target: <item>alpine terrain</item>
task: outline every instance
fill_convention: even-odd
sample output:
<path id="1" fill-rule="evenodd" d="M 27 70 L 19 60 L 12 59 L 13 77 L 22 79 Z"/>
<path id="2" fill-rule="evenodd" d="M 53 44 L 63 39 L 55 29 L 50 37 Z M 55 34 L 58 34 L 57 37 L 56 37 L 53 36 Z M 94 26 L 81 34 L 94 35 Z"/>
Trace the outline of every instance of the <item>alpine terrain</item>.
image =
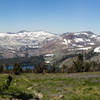
<path id="1" fill-rule="evenodd" d="M 69 32 L 62 34 L 59 35 L 44 31 L 32 31 L 34 32 L 28 31 L 23 30 L 16 33 L 6 32 L 8 33 L 0 33 L 0 57 L 3 58 L 23 57 L 27 56 L 31 56 L 44 54 L 53 53 L 57 51 L 69 50 L 70 51 L 75 50 L 82 51 L 87 50 L 94 49 L 94 52 L 100 52 L 100 36 L 94 33 L 89 31 L 75 32 Z"/>

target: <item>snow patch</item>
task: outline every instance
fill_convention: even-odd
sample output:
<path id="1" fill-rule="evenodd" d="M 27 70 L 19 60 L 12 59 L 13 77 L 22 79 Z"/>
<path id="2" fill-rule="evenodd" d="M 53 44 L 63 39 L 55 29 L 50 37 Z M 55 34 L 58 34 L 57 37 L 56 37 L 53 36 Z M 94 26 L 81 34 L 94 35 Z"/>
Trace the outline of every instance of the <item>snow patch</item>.
<path id="1" fill-rule="evenodd" d="M 88 43 L 88 44 L 92 45 L 96 45 L 93 43 Z"/>
<path id="2" fill-rule="evenodd" d="M 76 32 L 78 33 L 74 33 L 74 35 L 81 35 L 81 34 L 89 36 L 88 35 L 88 33 L 82 32 Z"/>
<path id="3" fill-rule="evenodd" d="M 100 47 L 96 47 L 94 50 L 94 52 L 100 53 Z"/>
<path id="4" fill-rule="evenodd" d="M 81 38 L 75 38 L 75 40 L 74 38 L 75 42 L 83 42 L 85 41 Z"/>
<path id="5" fill-rule="evenodd" d="M 97 36 L 96 35 L 92 35 L 91 38 L 96 38 Z"/>
<path id="6" fill-rule="evenodd" d="M 67 45 L 72 42 L 70 41 L 72 40 L 67 40 L 65 38 L 63 44 Z"/>
<path id="7" fill-rule="evenodd" d="M 92 48 L 93 47 L 86 47 L 82 48 L 78 48 L 77 50 L 88 50 Z"/>

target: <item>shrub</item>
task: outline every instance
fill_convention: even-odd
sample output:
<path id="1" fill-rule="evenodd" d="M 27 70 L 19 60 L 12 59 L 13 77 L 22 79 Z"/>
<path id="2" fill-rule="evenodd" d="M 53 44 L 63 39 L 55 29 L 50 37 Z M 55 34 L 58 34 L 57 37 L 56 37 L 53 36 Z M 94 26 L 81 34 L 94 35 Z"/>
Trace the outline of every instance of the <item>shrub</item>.
<path id="1" fill-rule="evenodd" d="M 45 65 L 43 64 L 36 64 L 34 67 L 33 72 L 38 73 L 43 73 L 45 69 Z"/>
<path id="2" fill-rule="evenodd" d="M 4 72 L 3 71 L 3 66 L 4 65 L 0 64 L 0 73 Z"/>
<path id="3" fill-rule="evenodd" d="M 19 75 L 22 71 L 22 70 L 21 66 L 17 63 L 15 63 L 14 66 L 13 71 L 15 75 Z"/>
<path id="4" fill-rule="evenodd" d="M 84 68 L 84 61 L 83 56 L 84 55 L 80 54 L 77 56 L 77 60 L 75 61 L 73 61 L 73 63 L 72 67 L 75 73 L 76 72 L 83 72 Z"/>

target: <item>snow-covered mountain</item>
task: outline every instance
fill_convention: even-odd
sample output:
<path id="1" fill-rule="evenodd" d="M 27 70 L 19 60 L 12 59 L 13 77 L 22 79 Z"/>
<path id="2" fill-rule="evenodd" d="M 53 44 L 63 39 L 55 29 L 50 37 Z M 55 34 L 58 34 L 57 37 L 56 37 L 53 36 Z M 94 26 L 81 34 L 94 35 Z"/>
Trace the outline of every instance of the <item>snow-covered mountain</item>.
<path id="1" fill-rule="evenodd" d="M 52 41 L 47 44 L 47 46 L 45 46 L 45 50 L 50 51 L 48 50 L 53 51 L 60 50 L 60 51 L 64 49 L 75 50 L 73 49 L 78 50 L 87 50 L 91 49 L 100 45 L 100 36 L 96 34 L 92 33 L 94 32 L 87 31 L 84 31 L 80 32 L 68 32 L 60 35 L 57 39 Z"/>
<path id="2" fill-rule="evenodd" d="M 99 47 L 100 43 L 100 36 L 91 32 L 87 31 L 79 32 L 69 32 L 62 34 L 59 35 L 44 31 L 36 31 L 30 32 L 32 31 L 27 31 L 23 30 L 16 33 L 6 32 L 8 33 L 0 33 L 0 52 L 1 56 L 8 57 L 12 56 L 13 57 L 18 56 L 22 56 L 22 57 L 26 55 L 31 56 L 35 54 L 41 54 L 52 53 L 60 50 L 60 51 L 65 49 L 70 50 L 88 50 L 94 48 Z"/>
<path id="3" fill-rule="evenodd" d="M 0 46 L 5 46 L 5 45 L 10 48 L 12 47 L 13 48 L 15 46 L 19 47 L 23 46 L 27 46 L 26 45 L 31 48 L 40 48 L 38 47 L 42 45 L 39 45 L 45 40 L 50 41 L 55 38 L 57 37 L 57 35 L 44 31 L 37 31 L 33 32 L 27 31 L 19 31 L 21 32 L 13 33 L 0 33 Z"/>
<path id="4" fill-rule="evenodd" d="M 88 46 L 92 46 L 97 44 L 100 43 L 100 36 L 91 32 L 85 31 L 81 32 L 77 32 L 73 33 L 75 32 L 71 33 L 69 32 L 62 35 L 63 40 L 63 44 L 67 45 L 65 46 L 74 47 L 79 47 L 79 48 Z"/>

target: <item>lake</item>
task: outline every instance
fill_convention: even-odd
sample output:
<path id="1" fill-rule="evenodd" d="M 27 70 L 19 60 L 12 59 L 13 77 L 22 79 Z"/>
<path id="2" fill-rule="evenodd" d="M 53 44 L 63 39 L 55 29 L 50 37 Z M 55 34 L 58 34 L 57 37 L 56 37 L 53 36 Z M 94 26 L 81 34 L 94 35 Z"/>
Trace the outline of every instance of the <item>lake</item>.
<path id="1" fill-rule="evenodd" d="M 27 69 L 33 70 L 34 68 L 34 66 L 30 65 L 24 65 L 26 66 L 21 66 L 21 67 L 23 71 Z M 9 65 L 11 66 L 8 66 L 8 69 L 11 70 L 13 69 L 13 66 Z"/>

